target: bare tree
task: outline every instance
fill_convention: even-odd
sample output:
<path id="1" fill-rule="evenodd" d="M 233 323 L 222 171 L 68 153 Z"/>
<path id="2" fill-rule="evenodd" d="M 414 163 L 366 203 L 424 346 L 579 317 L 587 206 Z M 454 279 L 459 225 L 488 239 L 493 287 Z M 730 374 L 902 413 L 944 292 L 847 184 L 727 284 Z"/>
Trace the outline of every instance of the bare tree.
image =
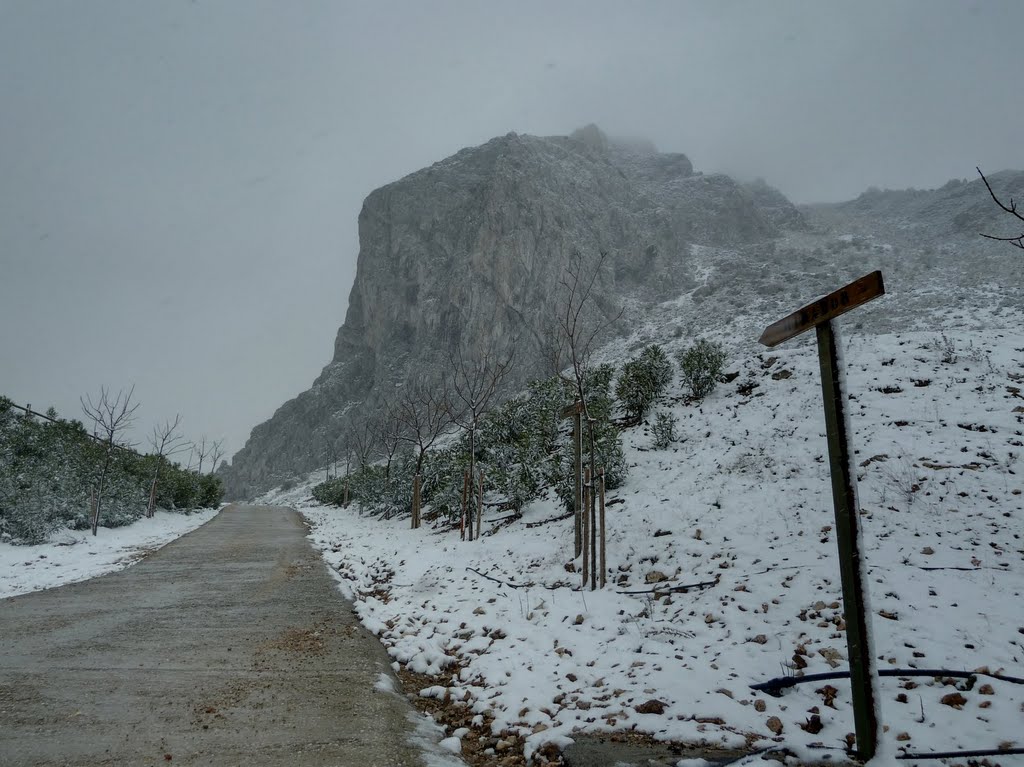
<path id="1" fill-rule="evenodd" d="M 223 446 L 223 438 L 213 442 L 210 450 L 211 462 L 210 475 L 214 474 L 217 468 L 217 465 L 225 453 Z"/>
<path id="2" fill-rule="evenodd" d="M 512 369 L 514 357 L 514 344 L 510 344 L 507 352 L 500 352 L 496 341 L 493 337 L 482 350 L 466 351 L 461 343 L 448 355 L 452 373 L 451 399 L 452 403 L 452 420 L 469 433 L 469 476 L 475 478 L 476 436 L 481 416 L 485 414 L 499 393 L 502 384 Z M 469 542 L 474 539 L 473 514 L 462 521 Z M 470 482 L 471 488 L 477 488 L 474 483 Z M 473 508 L 473 504 L 469 502 L 469 508 Z"/>
<path id="3" fill-rule="evenodd" d="M 345 429 L 348 443 L 356 460 L 357 467 L 362 470 L 367 464 L 375 446 L 375 426 L 371 418 L 363 419 L 357 421 L 349 416 Z"/>
<path id="4" fill-rule="evenodd" d="M 188 446 L 186 438 L 178 433 L 181 420 L 180 414 L 176 414 L 174 420 L 155 425 L 149 439 L 150 445 L 156 458 L 151 484 L 150 497 L 146 516 L 152 518 L 155 510 L 157 488 L 161 470 L 165 460 L 171 456 L 183 450 Z"/>
<path id="5" fill-rule="evenodd" d="M 92 516 L 92 534 L 96 536 L 101 512 L 104 488 L 115 449 L 119 447 L 131 448 L 132 444 L 123 440 L 124 433 L 133 424 L 139 403 L 132 404 L 134 385 L 126 392 L 121 389 L 113 399 L 106 387 L 101 387 L 100 394 L 95 403 L 89 394 L 80 399 L 84 414 L 93 421 L 94 432 L 101 440 L 104 450 L 95 491 L 95 504 Z"/>
<path id="6" fill-rule="evenodd" d="M 380 453 L 385 462 L 385 480 L 389 480 L 393 462 L 400 446 L 404 440 L 402 434 L 404 426 L 397 417 L 397 406 L 389 403 L 380 407 L 376 416 L 369 422 L 371 433 L 370 442 Z"/>
<path id="7" fill-rule="evenodd" d="M 208 444 L 207 436 L 203 435 L 199 443 L 193 443 L 192 447 L 198 460 L 197 473 L 201 476 L 203 473 L 203 466 L 206 459 L 210 454 L 212 450 L 212 444 Z"/>
<path id="8" fill-rule="evenodd" d="M 565 342 L 563 349 L 571 366 L 573 378 L 569 379 L 559 374 L 575 391 L 577 401 L 582 411 L 588 445 L 590 486 L 588 509 L 582 511 L 593 519 L 596 512 L 594 483 L 598 474 L 598 468 L 596 464 L 595 419 L 590 413 L 587 394 L 587 373 L 595 340 L 622 316 L 623 308 L 612 317 L 602 316 L 592 305 L 594 301 L 594 288 L 607 256 L 606 252 L 601 253 L 595 264 L 587 265 L 581 253 L 576 252 L 570 260 L 560 284 L 565 292 L 564 306 L 558 316 L 558 324 Z M 580 541 L 581 521 L 577 513 L 576 524 L 576 538 Z"/>
<path id="9" fill-rule="evenodd" d="M 401 397 L 396 405 L 394 417 L 400 428 L 396 432 L 397 439 L 415 447 L 415 463 L 414 476 L 419 477 L 422 473 L 423 464 L 428 450 L 433 446 L 444 431 L 452 422 L 451 410 L 447 389 L 442 385 L 432 386 L 410 381 L 403 388 Z M 419 508 L 414 498 L 413 516 L 412 523 L 414 528 L 419 526 Z"/>
<path id="10" fill-rule="evenodd" d="M 1018 211 L 1016 203 L 1013 198 L 1009 198 L 1008 204 L 1003 202 L 995 193 L 988 180 L 978 167 L 976 169 L 981 177 L 991 197 L 998 207 L 1018 220 L 1024 223 L 1024 214 Z M 997 236 L 981 233 L 981 236 L 989 239 L 1008 243 L 1020 249 L 1024 250 L 1024 232 L 1014 236 Z"/>

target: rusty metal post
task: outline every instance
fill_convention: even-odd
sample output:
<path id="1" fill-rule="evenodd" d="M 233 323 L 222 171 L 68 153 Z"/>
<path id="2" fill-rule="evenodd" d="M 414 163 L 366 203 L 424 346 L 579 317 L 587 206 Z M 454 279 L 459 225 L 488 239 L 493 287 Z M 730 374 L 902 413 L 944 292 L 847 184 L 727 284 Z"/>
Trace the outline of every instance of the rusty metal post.
<path id="1" fill-rule="evenodd" d="M 874 756 L 877 744 L 878 726 L 875 703 L 877 699 L 876 680 L 871 672 L 873 652 L 869 621 L 864 596 L 866 586 L 863 582 L 862 553 L 860 549 L 860 524 L 855 482 L 856 478 L 851 469 L 851 452 L 845 410 L 845 393 L 842 387 L 842 374 L 832 321 L 828 320 L 816 326 L 832 484 L 837 542 L 839 555 L 858 757 L 866 762 Z"/>

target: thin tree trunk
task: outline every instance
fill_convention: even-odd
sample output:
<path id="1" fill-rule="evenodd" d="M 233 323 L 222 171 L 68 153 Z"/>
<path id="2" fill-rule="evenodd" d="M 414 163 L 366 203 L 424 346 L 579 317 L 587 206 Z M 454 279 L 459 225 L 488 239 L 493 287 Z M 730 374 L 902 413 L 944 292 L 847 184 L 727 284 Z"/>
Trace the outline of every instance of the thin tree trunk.
<path id="1" fill-rule="evenodd" d="M 412 515 L 411 525 L 412 529 L 418 529 L 420 526 L 420 486 L 421 478 L 419 473 L 415 473 L 413 480 Z"/>
<path id="2" fill-rule="evenodd" d="M 146 518 L 151 518 L 154 516 L 154 512 L 157 484 L 157 479 L 155 475 L 151 483 L 151 488 Z"/>
<path id="3" fill-rule="evenodd" d="M 483 501 L 484 475 L 481 469 L 479 472 L 479 481 L 476 518 L 476 528 L 477 538 L 480 537 L 482 530 L 482 515 Z"/>
<path id="4" fill-rule="evenodd" d="M 102 495 L 109 462 L 109 453 L 108 457 L 105 461 L 96 492 L 92 525 L 92 535 L 96 537 L 98 530 L 98 525 L 101 511 L 102 499 Z"/>

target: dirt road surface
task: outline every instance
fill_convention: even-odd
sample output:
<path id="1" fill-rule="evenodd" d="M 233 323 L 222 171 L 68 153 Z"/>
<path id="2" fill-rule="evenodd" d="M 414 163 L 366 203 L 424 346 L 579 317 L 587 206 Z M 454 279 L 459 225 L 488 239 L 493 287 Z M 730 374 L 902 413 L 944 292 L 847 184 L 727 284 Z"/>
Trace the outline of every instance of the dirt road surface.
<path id="1" fill-rule="evenodd" d="M 231 506 L 204 526 L 157 551 L 130 569 L 92 580 L 0 601 L 0 764 L 11 767 L 26 765 L 173 765 L 299 767 L 327 765 L 395 767 L 425 764 L 422 750 L 413 742 L 415 713 L 402 697 L 374 689 L 382 672 L 389 671 L 389 659 L 380 644 L 358 624 L 349 604 L 339 595 L 328 571 L 306 540 L 304 523 L 293 510 L 271 507 Z"/>

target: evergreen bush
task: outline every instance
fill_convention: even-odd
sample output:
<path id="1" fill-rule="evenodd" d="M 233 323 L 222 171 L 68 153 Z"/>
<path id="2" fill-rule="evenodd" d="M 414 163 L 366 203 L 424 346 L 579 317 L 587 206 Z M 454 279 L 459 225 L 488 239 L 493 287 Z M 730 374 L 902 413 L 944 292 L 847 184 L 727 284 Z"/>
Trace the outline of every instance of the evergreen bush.
<path id="1" fill-rule="evenodd" d="M 721 344 L 700 339 L 689 350 L 679 353 L 677 358 L 681 369 L 683 381 L 695 399 L 702 399 L 713 391 L 722 372 L 726 361 L 726 355 Z"/>

